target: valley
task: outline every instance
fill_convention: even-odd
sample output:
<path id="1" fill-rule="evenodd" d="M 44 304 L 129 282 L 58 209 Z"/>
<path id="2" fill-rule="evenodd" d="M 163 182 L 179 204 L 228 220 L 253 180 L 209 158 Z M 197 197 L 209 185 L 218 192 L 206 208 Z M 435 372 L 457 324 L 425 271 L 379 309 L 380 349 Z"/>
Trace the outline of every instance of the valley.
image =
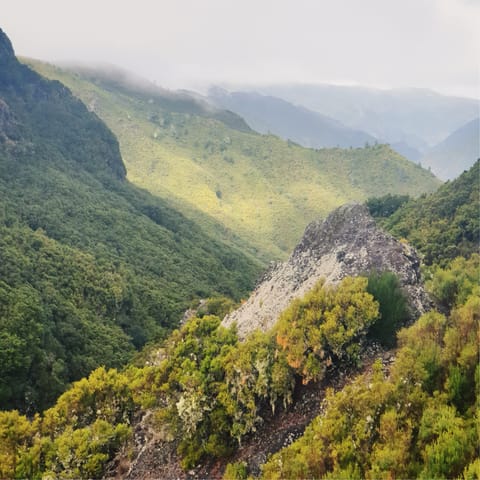
<path id="1" fill-rule="evenodd" d="M 325 478 L 478 478 L 478 425 L 480 289 L 480 160 L 471 159 L 470 141 L 478 120 L 465 125 L 474 102 L 410 91 L 383 93 L 350 87 L 288 86 L 264 87 L 263 95 L 217 92 L 215 101 L 189 91 L 170 91 L 115 66 L 54 65 L 25 57 L 19 62 L 8 36 L 0 28 L 0 478 L 118 479 L 203 478 L 231 480 Z M 411 162 L 376 138 L 401 141 L 411 151 L 442 139 L 458 121 L 464 126 L 437 147 L 446 163 L 459 160 L 445 184 L 420 164 Z M 293 124 L 299 137 L 289 138 Z M 363 107 L 352 110 L 352 98 Z M 271 125 L 285 130 L 268 133 Z"/>
<path id="2" fill-rule="evenodd" d="M 218 234 L 218 229 L 212 230 L 208 219 L 213 218 L 227 229 L 225 235 L 236 235 L 254 247 L 256 255 L 264 255 L 268 258 L 284 258 L 300 237 L 309 222 L 324 216 L 334 208 L 351 200 L 361 201 L 388 193 L 417 195 L 434 190 L 440 184 L 432 174 L 405 159 L 385 145 L 372 145 L 367 148 L 341 149 L 307 149 L 272 135 L 260 135 L 246 129 L 244 122 L 238 121 L 236 129 L 214 117 L 207 107 L 204 114 L 198 116 L 199 105 L 195 99 L 164 91 L 152 85 L 142 85 L 126 77 L 101 70 L 74 68 L 70 70 L 33 62 L 29 63 L 43 75 L 63 82 L 108 125 L 117 136 L 130 181 L 169 201 L 174 207 L 213 233 Z"/>

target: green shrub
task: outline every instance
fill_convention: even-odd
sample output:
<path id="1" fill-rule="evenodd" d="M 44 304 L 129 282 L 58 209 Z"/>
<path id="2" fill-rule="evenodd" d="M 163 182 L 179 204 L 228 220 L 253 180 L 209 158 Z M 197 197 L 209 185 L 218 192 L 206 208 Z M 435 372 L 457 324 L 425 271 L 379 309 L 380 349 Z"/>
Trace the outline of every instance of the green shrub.
<path id="1" fill-rule="evenodd" d="M 235 463 L 231 463 L 227 465 L 223 478 L 223 480 L 246 480 L 248 476 L 247 466 L 246 462 L 237 462 Z"/>
<path id="2" fill-rule="evenodd" d="M 304 382 L 322 379 L 328 366 L 334 361 L 357 362 L 359 352 L 351 346 L 363 340 L 369 328 L 378 317 L 378 304 L 367 290 L 367 279 L 361 277 L 355 278 L 347 277 L 337 287 L 325 286 L 322 280 L 301 299 L 294 300 L 280 317 L 275 328 L 277 343 L 284 349 L 288 363 L 303 378 Z"/>
<path id="3" fill-rule="evenodd" d="M 407 320 L 409 316 L 407 299 L 401 288 L 400 283 L 396 275 L 390 272 L 384 272 L 380 273 L 374 272 L 369 275 L 368 279 L 367 290 L 379 304 L 379 318 L 370 327 L 369 336 L 379 341 L 384 345 L 388 347 L 393 347 L 396 342 L 396 332 Z"/>

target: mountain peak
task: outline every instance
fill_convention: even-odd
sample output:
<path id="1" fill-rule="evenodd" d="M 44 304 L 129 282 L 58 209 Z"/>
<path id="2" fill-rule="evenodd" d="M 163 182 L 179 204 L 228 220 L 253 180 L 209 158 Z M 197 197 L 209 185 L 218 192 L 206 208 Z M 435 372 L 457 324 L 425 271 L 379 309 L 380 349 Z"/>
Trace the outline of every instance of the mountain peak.
<path id="1" fill-rule="evenodd" d="M 7 138 L 12 139 L 12 132 L 16 138 L 29 144 L 47 145 L 51 153 L 43 156 L 36 154 L 36 161 L 47 161 L 53 156 L 52 152 L 56 150 L 66 162 L 73 162 L 93 175 L 110 176 L 124 180 L 126 172 L 116 138 L 99 118 L 87 110 L 86 106 L 79 100 L 60 82 L 48 80 L 18 61 L 8 36 L 0 29 L 0 127 L 0 140 Z"/>
<path id="2" fill-rule="evenodd" d="M 335 210 L 323 221 L 317 221 L 308 225 L 302 238 L 286 263 L 275 264 L 264 276 L 249 299 L 237 310 L 226 317 L 223 322 L 226 327 L 236 321 L 239 335 L 243 338 L 256 329 L 268 330 L 275 324 L 280 314 L 293 299 L 301 297 L 312 288 L 322 278 L 329 284 L 338 284 L 344 277 L 366 275 L 374 271 L 380 272 L 389 271 L 397 275 L 401 285 L 407 294 L 412 312 L 416 315 L 430 309 L 430 303 L 421 283 L 418 256 L 413 248 L 398 241 L 377 227 L 366 206 L 354 203 L 341 206 Z"/>
<path id="3" fill-rule="evenodd" d="M 10 40 L 3 30 L 0 27 L 0 62 L 5 62 L 3 61 L 15 59 L 15 55 L 12 44 Z"/>
<path id="4" fill-rule="evenodd" d="M 347 203 L 337 208 L 323 221 L 314 221 L 308 225 L 300 242 L 296 247 L 291 257 L 306 254 L 313 255 L 318 258 L 327 253 L 339 243 L 356 239 L 361 231 L 368 231 L 372 229 L 376 229 L 375 222 L 364 205 L 356 203 Z"/>

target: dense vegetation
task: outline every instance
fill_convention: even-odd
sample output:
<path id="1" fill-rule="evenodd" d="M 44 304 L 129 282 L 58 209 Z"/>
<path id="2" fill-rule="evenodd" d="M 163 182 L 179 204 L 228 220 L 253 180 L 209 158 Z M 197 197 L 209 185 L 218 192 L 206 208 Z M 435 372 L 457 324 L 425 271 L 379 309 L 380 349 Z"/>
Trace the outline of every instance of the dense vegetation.
<path id="1" fill-rule="evenodd" d="M 372 197 L 368 199 L 365 203 L 369 210 L 371 215 L 375 218 L 382 219 L 390 216 L 394 213 L 405 203 L 411 198 L 406 195 L 396 195 L 388 194 L 381 197 Z"/>
<path id="2" fill-rule="evenodd" d="M 211 315 L 193 318 L 170 336 L 159 354 L 161 360 L 154 366 L 130 367 L 122 373 L 101 368 L 77 383 L 59 398 L 56 405 L 31 421 L 14 411 L 0 415 L 0 438 L 9 440 L 0 444 L 1 476 L 14 477 L 34 476 L 49 472 L 66 478 L 76 476 L 85 478 L 96 476 L 130 433 L 129 425 L 136 409 L 147 408 L 153 411 L 156 428 L 178 439 L 178 449 L 185 467 L 191 467 L 207 456 L 216 457 L 230 454 L 244 437 L 259 425 L 267 409 L 274 411 L 291 403 L 296 377 L 305 382 L 318 377 L 329 367 L 357 363 L 369 328 L 378 317 L 378 304 L 366 290 L 368 280 L 347 278 L 336 288 L 324 288 L 321 283 L 309 294 L 286 310 L 277 329 L 267 333 L 256 332 L 240 344 L 234 330 L 221 327 L 219 318 Z M 311 334 L 322 339 L 322 351 L 315 350 L 316 359 L 307 353 L 311 349 L 298 334 L 303 322 L 307 322 Z M 284 326 L 296 321 L 299 329 L 289 332 Z M 19 433 L 10 438 L 12 429 Z"/>
<path id="3" fill-rule="evenodd" d="M 478 252 L 478 244 L 480 236 L 480 217 L 479 212 L 480 190 L 480 161 L 477 161 L 471 168 L 456 179 L 441 186 L 437 191 L 430 195 L 422 195 L 419 199 L 399 204 L 398 199 L 390 196 L 368 200 L 367 205 L 374 216 L 387 218 L 381 224 L 395 236 L 406 238 L 424 255 L 423 261 L 428 265 L 435 263 L 445 265 L 452 259 L 458 256 L 468 257 L 472 252 Z"/>
<path id="4" fill-rule="evenodd" d="M 377 364 L 371 374 L 362 376 L 336 394 L 332 390 L 327 396 L 325 413 L 315 419 L 300 439 L 271 458 L 262 470 L 264 478 L 466 478 L 478 478 L 478 392 L 480 387 L 479 346 L 478 329 L 480 318 L 479 257 L 475 254 L 465 265 L 469 279 L 458 292 L 454 307 L 448 317 L 433 311 L 423 315 L 412 327 L 399 331 L 399 349 L 388 377 L 383 373 L 381 363 Z M 437 287 L 444 286 L 453 272 L 450 268 L 442 271 L 443 277 L 436 277 Z"/>
<path id="5" fill-rule="evenodd" d="M 402 326 L 406 324 L 410 317 L 408 303 L 398 279 L 395 274 L 387 271 L 381 273 L 375 272 L 371 272 L 368 278 L 367 290 L 379 303 L 379 312 L 380 318 L 374 323 L 370 329 L 370 335 L 376 340 L 386 347 L 391 347 L 395 346 L 396 340 L 396 333 Z"/>
<path id="6" fill-rule="evenodd" d="M 161 339 L 178 324 L 181 313 L 192 299 L 222 293 L 238 300 L 249 291 L 260 269 L 259 264 L 235 249 L 207 236 L 199 227 L 160 200 L 124 181 L 125 171 L 116 140 L 107 127 L 60 83 L 45 79 L 17 61 L 7 38 L 0 31 L 0 337 L 2 368 L 0 372 L 0 408 L 16 408 L 29 413 L 50 405 L 71 381 L 81 378 L 100 365 L 121 367 L 130 358 L 132 351 L 148 342 Z"/>
<path id="7" fill-rule="evenodd" d="M 369 282 L 364 278 L 346 278 L 338 288 L 324 286 L 322 281 L 301 299 L 293 300 L 289 307 L 283 312 L 275 327 L 277 343 L 284 349 L 287 361 L 302 377 L 305 383 L 323 378 L 328 367 L 335 363 L 345 362 L 354 363 L 359 361 L 363 341 L 369 328 L 378 318 L 378 304 L 366 290 Z"/>
<path id="8" fill-rule="evenodd" d="M 266 333 L 255 332 L 244 342 L 239 343 L 234 330 L 221 327 L 219 318 L 211 315 L 193 318 L 171 336 L 161 349 L 149 354 L 157 360 L 148 366 L 130 367 L 122 372 L 100 368 L 62 395 L 54 407 L 30 420 L 14 411 L 0 413 L 0 475 L 7 477 L 38 477 L 46 473 L 66 478 L 89 478 L 99 476 L 110 459 L 119 451 L 127 449 L 132 434 L 130 425 L 138 411 L 149 410 L 151 427 L 163 438 L 176 439 L 184 467 L 189 468 L 203 459 L 228 455 L 261 423 L 267 412 L 288 406 L 291 402 L 295 384 L 322 378 L 326 370 L 357 364 L 382 307 L 367 291 L 368 281 L 363 278 L 347 278 L 335 289 L 317 285 L 315 289 L 285 311 L 277 327 Z M 364 478 L 419 477 L 426 478 L 471 476 L 475 470 L 475 445 L 478 440 L 475 423 L 478 370 L 479 255 L 463 262 L 464 274 L 448 317 L 434 311 L 424 315 L 411 327 L 399 332 L 399 349 L 389 375 L 385 376 L 381 364 L 337 393 L 328 392 L 324 414 L 316 419 L 297 442 L 273 456 L 264 468 L 264 478 Z M 446 269 L 438 269 L 433 291 L 442 292 L 459 265 Z M 233 478 L 244 478 L 247 472 L 243 465 L 232 465 L 226 471 Z"/>
<path id="9" fill-rule="evenodd" d="M 179 100 L 177 95 L 168 95 L 161 90 L 119 81 L 118 76 L 99 71 L 65 70 L 37 62 L 29 63 L 47 77 L 60 80 L 101 117 L 117 136 L 130 181 L 163 198 L 167 198 L 186 215 L 222 238 L 230 239 L 234 233 L 256 246 L 256 255 L 265 254 L 270 257 L 284 257 L 294 246 L 308 223 L 325 215 L 338 206 L 352 200 L 362 201 L 370 197 L 391 193 L 416 195 L 436 189 L 440 182 L 430 173 L 405 159 L 385 145 L 373 145 L 367 148 L 314 150 L 304 148 L 271 135 L 259 135 L 224 121 L 214 112 L 207 118 L 194 101 Z M 210 223 L 212 217 L 220 221 L 224 227 L 220 230 Z"/>
<path id="10" fill-rule="evenodd" d="M 1 254 L 0 275 L 0 362 L 2 366 L 0 376 L 0 406 L 15 407 L 31 413 L 37 408 L 53 403 L 71 380 L 80 378 L 86 375 L 101 363 L 117 367 L 124 365 L 129 359 L 134 348 L 133 339 L 122 326 L 122 321 L 116 321 L 116 317 L 122 316 L 122 303 L 126 301 L 127 277 L 111 263 L 98 264 L 92 255 L 52 240 L 39 230 L 35 232 L 27 227 L 8 227 L 0 226 L 0 248 Z M 140 331 L 140 325 L 133 324 L 129 332 Z M 149 326 L 154 331 L 162 328 L 159 323 Z"/>
<path id="11" fill-rule="evenodd" d="M 0 412 L 0 477 L 5 478 L 39 478 L 50 475 L 55 478 L 100 478 L 105 465 L 112 455 L 131 435 L 130 425 L 135 407 L 127 378 L 114 370 L 106 370 L 102 367 L 92 373 L 88 378 L 75 383 L 73 387 L 61 396 L 54 407 L 30 420 L 16 411 Z"/>

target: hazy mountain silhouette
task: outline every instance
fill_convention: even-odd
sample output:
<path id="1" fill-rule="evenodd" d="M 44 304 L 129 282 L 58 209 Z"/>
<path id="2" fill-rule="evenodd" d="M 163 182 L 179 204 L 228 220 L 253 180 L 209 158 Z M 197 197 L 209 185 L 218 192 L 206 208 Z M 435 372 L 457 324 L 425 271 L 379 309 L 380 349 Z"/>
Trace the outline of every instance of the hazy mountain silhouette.
<path id="1" fill-rule="evenodd" d="M 431 147 L 444 139 L 453 131 L 479 115 L 479 100 L 441 95 L 427 89 L 399 89 L 383 90 L 363 87 L 324 85 L 279 85 L 255 88 L 258 93 L 275 96 L 297 105 L 301 105 L 309 109 L 336 119 L 348 127 L 362 130 L 378 139 L 393 144 L 401 142 L 423 153 Z"/>
<path id="2" fill-rule="evenodd" d="M 444 180 L 452 179 L 471 167 L 480 156 L 480 119 L 478 118 L 467 123 L 460 128 L 456 130 L 444 140 L 429 150 L 421 160 L 422 166 L 429 167 L 440 178 Z"/>
<path id="3" fill-rule="evenodd" d="M 373 143 L 376 139 L 365 132 L 347 127 L 338 121 L 301 106 L 296 106 L 284 100 L 270 96 L 266 96 L 253 92 L 234 92 L 230 93 L 217 87 L 209 90 L 209 99 L 214 105 L 233 111 L 244 118 L 251 128 L 261 133 L 272 133 L 285 139 L 289 139 L 304 146 L 313 148 L 334 147 L 341 147 L 346 148 L 364 146 L 366 142 Z"/>

